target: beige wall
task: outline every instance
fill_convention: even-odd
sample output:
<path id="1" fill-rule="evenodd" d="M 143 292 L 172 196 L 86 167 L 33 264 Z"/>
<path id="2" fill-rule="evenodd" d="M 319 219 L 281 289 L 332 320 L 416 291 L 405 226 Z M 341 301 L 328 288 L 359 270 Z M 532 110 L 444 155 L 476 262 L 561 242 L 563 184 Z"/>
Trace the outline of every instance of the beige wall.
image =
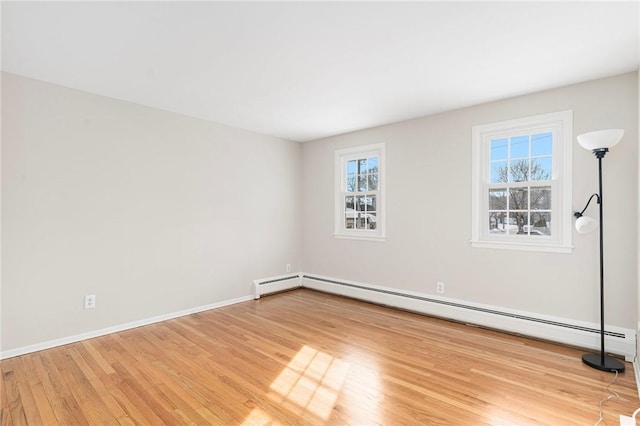
<path id="1" fill-rule="evenodd" d="M 375 128 L 307 143 L 303 147 L 303 268 L 305 272 L 396 288 L 434 294 L 437 280 L 446 283 L 446 297 L 554 316 L 599 323 L 598 234 L 573 235 L 574 251 L 570 254 L 562 254 L 471 248 L 471 127 L 476 125 L 568 109 L 574 111 L 573 208 L 581 209 L 591 193 L 597 192 L 597 160 L 575 142 L 575 135 L 592 130 L 621 127 L 627 129 L 623 140 L 604 159 L 605 236 L 607 324 L 634 329 L 637 323 L 638 147 L 638 73 L 623 75 Z M 381 142 L 386 142 L 387 190 L 387 241 L 383 243 L 335 239 L 333 233 L 334 150 Z M 589 212 L 597 218 L 597 208 L 591 207 Z"/>
<path id="2" fill-rule="evenodd" d="M 2 73 L 2 227 L 1 350 L 4 351 L 204 305 L 251 295 L 251 279 L 283 274 L 285 262 L 293 264 L 293 270 L 434 294 L 436 281 L 446 282 L 446 297 L 598 323 L 597 234 L 575 235 L 573 254 L 518 252 L 470 248 L 471 164 L 471 126 L 564 109 L 574 110 L 574 134 L 604 128 L 625 127 L 626 138 L 605 157 L 607 323 L 634 328 L 638 319 L 638 138 L 638 74 L 633 73 L 348 134 L 301 145 L 203 121 Z M 386 141 L 387 179 L 387 241 L 383 243 L 333 239 L 334 150 L 338 149 Z M 581 208 L 597 186 L 597 161 L 574 140 L 574 208 Z M 82 306 L 84 294 L 97 294 L 97 309 L 84 310 Z"/>
<path id="3" fill-rule="evenodd" d="M 214 303 L 251 295 L 253 279 L 285 273 L 286 262 L 299 270 L 301 238 L 300 205 L 301 148 L 299 144 L 7 74 L 2 77 L 2 317 L 2 351 Z M 89 311 L 82 308 L 85 294 L 97 295 L 97 307 Z"/>

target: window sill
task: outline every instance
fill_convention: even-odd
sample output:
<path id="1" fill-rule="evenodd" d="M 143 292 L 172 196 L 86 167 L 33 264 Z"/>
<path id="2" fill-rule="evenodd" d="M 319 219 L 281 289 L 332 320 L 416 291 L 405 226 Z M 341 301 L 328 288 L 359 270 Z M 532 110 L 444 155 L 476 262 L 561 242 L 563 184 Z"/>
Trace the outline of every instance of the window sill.
<path id="1" fill-rule="evenodd" d="M 471 240 L 471 246 L 475 248 L 486 248 L 508 250 L 533 251 L 541 252 L 560 253 L 571 253 L 574 246 L 568 245 L 546 244 L 523 242 L 512 242 L 477 240 Z"/>
<path id="2" fill-rule="evenodd" d="M 345 234 L 334 234 L 335 239 L 342 239 L 361 240 L 365 241 L 384 242 L 386 241 L 386 237 L 384 236 L 365 235 Z"/>

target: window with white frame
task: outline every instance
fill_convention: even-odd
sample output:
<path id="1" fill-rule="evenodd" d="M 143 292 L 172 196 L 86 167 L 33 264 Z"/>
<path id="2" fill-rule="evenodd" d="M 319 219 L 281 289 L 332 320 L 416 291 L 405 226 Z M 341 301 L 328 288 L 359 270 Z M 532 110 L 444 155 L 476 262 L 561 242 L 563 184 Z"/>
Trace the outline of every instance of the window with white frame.
<path id="1" fill-rule="evenodd" d="M 335 151 L 336 192 L 335 209 L 335 236 L 339 238 L 349 238 L 379 240 L 383 240 L 385 236 L 384 187 L 384 143 Z"/>
<path id="2" fill-rule="evenodd" d="M 561 252 L 570 252 L 572 215 L 571 208 L 572 110 L 477 126 L 472 129 L 473 157 L 472 246 L 480 247 Z"/>

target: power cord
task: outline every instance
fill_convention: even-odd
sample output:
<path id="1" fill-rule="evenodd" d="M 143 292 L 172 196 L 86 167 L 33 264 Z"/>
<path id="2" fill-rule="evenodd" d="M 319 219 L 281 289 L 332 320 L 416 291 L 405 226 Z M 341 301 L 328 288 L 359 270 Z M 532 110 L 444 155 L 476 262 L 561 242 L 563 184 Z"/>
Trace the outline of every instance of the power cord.
<path id="1" fill-rule="evenodd" d="M 618 371 L 614 370 L 616 376 L 609 383 L 606 388 L 606 391 L 610 393 L 606 398 L 602 399 L 599 404 L 599 417 L 598 421 L 593 426 L 597 426 L 604 421 L 603 414 L 603 404 L 609 401 L 618 399 L 620 396 L 609 388 L 615 383 L 618 378 Z M 640 411 L 640 409 L 636 411 L 636 412 Z M 635 415 L 636 413 L 634 413 L 634 417 Z"/>

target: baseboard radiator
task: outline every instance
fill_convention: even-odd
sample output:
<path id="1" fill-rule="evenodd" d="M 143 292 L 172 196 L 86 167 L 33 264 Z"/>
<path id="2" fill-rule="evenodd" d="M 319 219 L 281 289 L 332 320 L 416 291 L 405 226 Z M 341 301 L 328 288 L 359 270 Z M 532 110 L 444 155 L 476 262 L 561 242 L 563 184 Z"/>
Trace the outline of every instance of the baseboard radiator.
<path id="1" fill-rule="evenodd" d="M 258 299 L 263 295 L 289 290 L 301 287 L 302 285 L 302 274 L 290 274 L 274 277 L 255 280 L 253 281 L 254 293 L 254 299 Z"/>
<path id="2" fill-rule="evenodd" d="M 600 349 L 600 325 L 592 323 L 511 310 L 493 306 L 474 304 L 459 300 L 405 291 L 316 275 L 300 274 L 301 287 L 340 295 L 379 304 L 475 325 L 595 350 Z M 630 362 L 634 360 L 636 349 L 636 335 L 635 330 L 606 325 L 605 334 L 605 344 L 607 352 L 623 356 Z"/>

